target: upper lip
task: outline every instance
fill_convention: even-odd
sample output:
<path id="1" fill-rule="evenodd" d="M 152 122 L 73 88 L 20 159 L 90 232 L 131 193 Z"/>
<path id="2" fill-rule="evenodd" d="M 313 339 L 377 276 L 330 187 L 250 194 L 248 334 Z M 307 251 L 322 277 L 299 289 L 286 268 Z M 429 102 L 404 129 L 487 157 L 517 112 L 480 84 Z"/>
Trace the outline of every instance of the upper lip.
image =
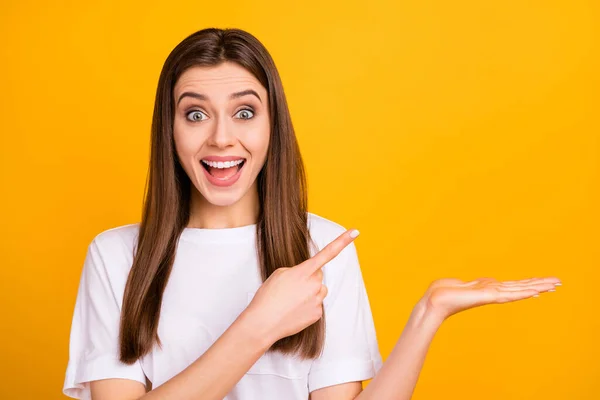
<path id="1" fill-rule="evenodd" d="M 242 159 L 246 160 L 245 159 L 244 157 L 234 156 L 209 156 L 202 158 L 202 160 L 207 161 L 219 162 L 234 161 Z"/>

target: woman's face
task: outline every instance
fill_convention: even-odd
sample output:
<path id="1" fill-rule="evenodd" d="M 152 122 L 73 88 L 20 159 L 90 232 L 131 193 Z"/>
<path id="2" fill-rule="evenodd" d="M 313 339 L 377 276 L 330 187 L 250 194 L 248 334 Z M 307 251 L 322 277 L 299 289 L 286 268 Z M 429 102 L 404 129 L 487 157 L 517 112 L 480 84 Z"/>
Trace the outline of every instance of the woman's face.
<path id="1" fill-rule="evenodd" d="M 174 89 L 175 112 L 174 119 L 174 140 L 177 153 L 183 168 L 198 191 L 209 203 L 220 206 L 232 205 L 242 198 L 254 184 L 257 176 L 264 164 L 269 144 L 270 128 L 268 102 L 266 90 L 252 74 L 236 63 L 226 62 L 217 66 L 188 68 L 179 78 Z"/>

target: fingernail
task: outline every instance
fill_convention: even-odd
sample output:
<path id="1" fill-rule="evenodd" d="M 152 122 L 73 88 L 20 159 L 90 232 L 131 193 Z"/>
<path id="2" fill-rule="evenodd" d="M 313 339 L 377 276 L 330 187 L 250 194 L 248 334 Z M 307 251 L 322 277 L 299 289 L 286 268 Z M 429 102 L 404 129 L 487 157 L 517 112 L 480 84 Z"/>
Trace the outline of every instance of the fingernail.
<path id="1" fill-rule="evenodd" d="M 539 297 L 539 294 L 536 294 L 531 297 Z"/>
<path id="2" fill-rule="evenodd" d="M 555 283 L 555 286 L 560 286 L 563 284 L 559 282 L 560 283 Z"/>
<path id="3" fill-rule="evenodd" d="M 350 235 L 352 238 L 356 238 L 359 234 L 360 232 L 357 230 L 355 229 L 351 231 Z"/>
<path id="4" fill-rule="evenodd" d="M 547 291 L 551 292 L 555 292 L 557 290 L 554 289 L 550 289 Z"/>

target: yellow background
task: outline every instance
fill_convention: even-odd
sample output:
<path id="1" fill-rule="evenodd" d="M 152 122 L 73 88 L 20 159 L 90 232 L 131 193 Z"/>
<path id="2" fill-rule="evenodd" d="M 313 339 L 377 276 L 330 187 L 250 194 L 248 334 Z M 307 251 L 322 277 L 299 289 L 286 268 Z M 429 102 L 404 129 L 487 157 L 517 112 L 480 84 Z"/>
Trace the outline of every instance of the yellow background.
<path id="1" fill-rule="evenodd" d="M 398 338 L 411 309 L 431 281 L 440 277 L 518 279 L 555 274 L 564 282 L 557 292 L 513 303 L 476 308 L 449 318 L 435 336 L 413 399 L 597 399 L 600 393 L 599 230 L 600 120 L 599 3 L 595 1 L 462 1 L 274 2 L 82 2 L 4 1 L 0 7 L 0 84 L 2 225 L 0 399 L 60 399 L 67 359 L 69 332 L 77 286 L 88 243 L 102 230 L 139 221 L 149 150 L 149 132 L 156 84 L 164 60 L 173 47 L 191 32 L 210 26 L 244 28 L 258 37 L 272 54 L 279 68 L 308 170 L 310 211 L 362 232 L 356 243 L 377 329 L 381 353 L 385 360 Z"/>

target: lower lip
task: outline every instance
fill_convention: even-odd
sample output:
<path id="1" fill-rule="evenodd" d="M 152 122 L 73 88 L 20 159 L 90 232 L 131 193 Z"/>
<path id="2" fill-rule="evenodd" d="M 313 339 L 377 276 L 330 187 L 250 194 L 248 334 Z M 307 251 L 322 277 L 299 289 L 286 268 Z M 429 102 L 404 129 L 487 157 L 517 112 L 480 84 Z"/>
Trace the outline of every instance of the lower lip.
<path id="1" fill-rule="evenodd" d="M 227 187 L 233 185 L 239 178 L 243 169 L 246 164 L 245 160 L 242 166 L 234 175 L 229 178 L 225 180 L 220 180 L 213 176 L 201 165 L 202 170 L 203 170 L 205 175 L 209 182 L 215 186 L 223 187 Z"/>

